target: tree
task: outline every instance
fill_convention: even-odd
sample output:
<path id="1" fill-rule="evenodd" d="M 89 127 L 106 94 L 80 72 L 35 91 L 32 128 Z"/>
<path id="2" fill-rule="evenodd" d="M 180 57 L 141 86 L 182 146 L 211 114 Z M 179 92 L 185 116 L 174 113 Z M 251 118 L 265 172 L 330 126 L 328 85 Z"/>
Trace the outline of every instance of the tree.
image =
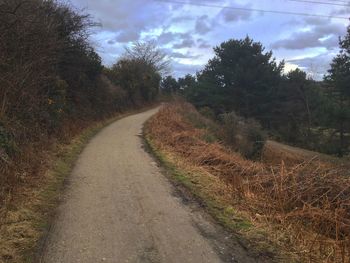
<path id="1" fill-rule="evenodd" d="M 171 76 L 168 76 L 164 78 L 161 83 L 161 88 L 164 93 L 169 94 L 174 94 L 178 93 L 180 87 L 179 84 L 176 79 Z"/>
<path id="2" fill-rule="evenodd" d="M 350 131 L 350 25 L 347 30 L 347 35 L 342 39 L 340 39 L 340 52 L 333 60 L 331 64 L 331 68 L 328 72 L 328 75 L 324 78 L 328 86 L 327 88 L 329 96 L 333 104 L 333 109 L 330 113 L 330 117 L 332 126 L 339 132 L 339 140 L 338 155 L 342 156 L 348 151 L 349 143 L 346 137 L 346 133 Z"/>
<path id="3" fill-rule="evenodd" d="M 131 48 L 126 47 L 125 50 L 124 58 L 130 60 L 135 60 L 140 61 L 145 64 L 151 67 L 161 75 L 169 73 L 170 67 L 170 61 L 166 54 L 159 49 L 154 42 L 140 42 L 138 41 L 133 43 Z"/>
<path id="4" fill-rule="evenodd" d="M 233 111 L 246 118 L 251 117 L 255 117 L 267 125 L 269 121 L 273 98 L 281 78 L 281 72 L 284 66 L 283 62 L 278 65 L 272 57 L 272 52 L 268 52 L 264 53 L 264 48 L 261 43 L 255 42 L 247 36 L 244 40 L 231 40 L 224 42 L 219 46 L 214 48 L 215 57 L 209 61 L 204 70 L 197 75 L 198 83 L 194 89 L 189 94 L 189 99 L 196 104 L 202 106 L 208 106 L 214 109 L 217 113 Z"/>
<path id="5" fill-rule="evenodd" d="M 188 90 L 192 88 L 195 87 L 195 86 L 197 82 L 195 76 L 193 76 L 189 74 L 188 74 L 183 78 L 179 78 L 178 80 L 179 88 L 181 93 L 185 93 L 187 89 Z"/>
<path id="6" fill-rule="evenodd" d="M 101 75 L 102 70 L 101 59 L 91 46 L 88 39 L 91 27 L 96 25 L 89 15 L 79 12 L 68 4 L 54 0 L 0 0 L 0 151 L 0 194 L 7 192 L 20 178 L 15 174 L 36 174 L 42 158 L 31 158 L 36 150 L 40 152 L 52 142 L 52 138 L 59 139 L 64 138 L 92 120 L 107 116 L 115 110 L 111 89 L 107 86 Z M 12 164 L 11 160 L 17 160 L 16 166 Z"/>
<path id="7" fill-rule="evenodd" d="M 149 102 L 155 100 L 159 92 L 159 87 L 161 79 L 160 74 L 156 71 L 154 67 L 147 63 L 139 60 L 131 59 L 127 59 L 123 58 L 125 59 L 120 60 L 112 67 L 111 71 L 112 79 L 116 85 L 120 86 L 127 92 L 128 96 L 128 100 L 134 105 L 140 105 L 145 102 Z"/>
<path id="8" fill-rule="evenodd" d="M 278 90 L 274 105 L 276 106 L 275 111 L 274 118 L 271 120 L 272 126 L 271 128 L 278 130 L 286 141 L 293 143 L 305 143 L 310 140 L 311 132 L 311 128 L 313 124 L 313 115 L 315 110 L 318 106 L 316 102 L 319 96 L 317 92 L 316 84 L 313 80 L 307 79 L 307 75 L 304 71 L 297 69 L 289 72 L 282 80 Z"/>

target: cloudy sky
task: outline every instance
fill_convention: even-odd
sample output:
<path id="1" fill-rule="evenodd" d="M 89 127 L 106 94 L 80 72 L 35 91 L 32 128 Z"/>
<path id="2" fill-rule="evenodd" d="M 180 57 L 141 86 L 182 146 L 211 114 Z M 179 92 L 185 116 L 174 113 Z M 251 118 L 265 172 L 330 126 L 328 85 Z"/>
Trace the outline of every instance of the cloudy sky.
<path id="1" fill-rule="evenodd" d="M 70 0 L 74 6 L 80 9 L 84 9 L 94 17 L 102 26 L 96 29 L 91 39 L 106 66 L 113 64 L 123 52 L 124 47 L 135 41 L 154 40 L 173 60 L 172 70 L 174 75 L 178 77 L 188 73 L 192 74 L 201 69 L 213 55 L 212 47 L 218 45 L 222 42 L 231 38 L 239 39 L 248 35 L 256 41 L 260 41 L 268 50 L 272 50 L 277 60 L 285 59 L 287 71 L 298 66 L 309 72 L 316 78 L 320 78 L 327 69 L 332 58 L 338 51 L 338 37 L 344 35 L 349 21 L 340 17 L 350 17 L 350 4 L 345 0 L 304 0 L 263 0 L 176 0 L 169 2 L 158 0 Z M 329 18 L 313 16 L 302 16 L 260 11 L 263 10 L 315 15 L 333 16 Z"/>

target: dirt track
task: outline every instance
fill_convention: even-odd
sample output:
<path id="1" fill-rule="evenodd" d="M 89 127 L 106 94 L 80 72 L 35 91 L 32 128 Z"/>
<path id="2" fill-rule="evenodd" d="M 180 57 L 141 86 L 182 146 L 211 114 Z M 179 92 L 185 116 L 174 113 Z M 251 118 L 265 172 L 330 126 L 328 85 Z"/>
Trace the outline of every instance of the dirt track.
<path id="1" fill-rule="evenodd" d="M 182 198 L 174 193 L 174 188 L 161 173 L 153 159 L 143 150 L 142 141 L 140 135 L 143 123 L 157 110 L 151 110 L 118 121 L 103 130 L 89 143 L 81 155 L 67 185 L 62 202 L 58 210 L 56 219 L 45 245 L 41 258 L 41 262 L 52 263 L 64 263 L 79 262 L 86 263 L 109 262 L 179 262 L 183 263 L 190 262 L 256 262 L 247 256 L 247 252 L 236 243 L 226 244 L 230 239 L 225 231 L 208 220 L 198 208 L 183 204 Z"/>

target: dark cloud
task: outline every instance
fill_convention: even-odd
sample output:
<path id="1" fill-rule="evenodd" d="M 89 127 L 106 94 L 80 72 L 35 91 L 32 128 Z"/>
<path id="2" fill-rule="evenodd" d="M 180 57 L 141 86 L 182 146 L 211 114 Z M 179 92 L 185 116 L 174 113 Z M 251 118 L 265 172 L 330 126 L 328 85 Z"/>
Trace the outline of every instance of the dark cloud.
<path id="1" fill-rule="evenodd" d="M 123 31 L 115 38 L 116 42 L 125 43 L 129 42 L 136 41 L 140 38 L 140 32 L 136 31 L 132 31 L 126 30 L 127 31 Z"/>
<path id="2" fill-rule="evenodd" d="M 204 49 L 212 48 L 211 47 L 211 45 L 207 43 L 203 43 L 201 44 L 197 47 Z"/>
<path id="3" fill-rule="evenodd" d="M 167 44 L 173 41 L 177 38 L 178 35 L 175 33 L 170 32 L 166 32 L 164 33 L 163 33 L 158 37 L 157 42 L 159 44 Z"/>
<path id="4" fill-rule="evenodd" d="M 274 48 L 294 49 L 293 54 L 299 56 L 305 56 L 310 55 L 309 50 L 303 50 L 307 47 L 316 47 L 312 51 L 312 55 L 325 51 L 317 47 L 328 47 L 329 51 L 338 46 L 338 36 L 344 34 L 346 26 L 339 20 L 333 20 L 314 18 L 305 19 L 295 16 L 282 16 L 243 11 L 218 8 L 211 8 L 188 5 L 164 3 L 147 0 L 69 0 L 79 9 L 86 8 L 86 13 L 90 13 L 97 22 L 101 22 L 103 27 L 95 29 L 91 37 L 94 45 L 103 59 L 103 63 L 110 65 L 116 61 L 124 51 L 124 47 L 128 42 L 137 40 L 146 41 L 155 41 L 161 49 L 168 48 L 167 55 L 175 59 L 174 66 L 177 75 L 193 73 L 201 67 L 176 63 L 178 61 L 192 62 L 196 64 L 202 63 L 202 59 L 197 60 L 198 56 L 188 52 L 188 48 L 196 48 L 212 54 L 212 46 L 233 37 L 238 38 L 243 37 L 248 34 L 258 41 L 262 41 L 266 47 L 273 43 Z M 242 1 L 192 0 L 196 2 L 220 5 L 226 4 L 232 6 L 260 9 L 271 9 L 282 10 L 290 5 L 281 1 L 249 1 L 251 5 L 240 5 L 233 3 Z M 343 9 L 313 5 L 315 12 L 343 16 L 350 15 L 350 8 Z M 282 49 L 275 52 L 280 60 L 287 52 Z M 306 58 L 296 62 L 300 64 L 309 63 L 311 58 Z M 285 39 L 280 39 L 276 37 L 283 33 L 291 36 Z M 299 4 L 294 11 L 299 12 L 306 12 Z M 252 18 L 259 15 L 259 20 Z M 318 63 L 323 62 L 321 57 Z M 333 21 L 339 21 L 338 25 Z"/>
<path id="5" fill-rule="evenodd" d="M 293 33 L 290 37 L 285 39 L 279 40 L 273 43 L 270 47 L 277 49 L 282 48 L 296 50 L 300 49 L 320 47 L 324 47 L 330 50 L 338 46 L 338 38 L 345 33 L 345 29 L 344 25 L 340 24 L 330 23 L 326 23 L 327 20 L 315 19 L 308 19 L 307 21 L 312 27 L 306 31 L 298 32 Z"/>
<path id="6" fill-rule="evenodd" d="M 103 30 L 113 32 L 119 32 L 132 29 L 132 31 L 141 33 L 143 31 L 156 27 L 169 17 L 167 11 L 160 12 L 163 8 L 157 3 L 153 3 L 147 0 L 117 0 L 119 1 L 111 0 L 105 0 L 101 1 L 91 0 L 72 0 L 75 5 L 79 8 L 84 8 L 88 12 L 93 15 L 95 19 L 101 22 Z M 121 39 L 126 39 L 128 38 L 125 33 Z M 135 36 L 135 33 L 129 33 L 127 34 Z"/>
<path id="7" fill-rule="evenodd" d="M 342 8 L 331 12 L 331 15 L 336 16 L 340 16 L 338 15 L 346 16 L 346 14 L 349 18 L 350 10 L 350 6 L 344 8 Z"/>
<path id="8" fill-rule="evenodd" d="M 242 21 L 251 19 L 253 12 L 242 10 L 235 10 L 224 8 L 223 8 L 219 15 L 223 18 L 224 22 L 233 22 L 237 21 L 242 20 Z M 251 8 L 251 5 L 246 5 L 242 6 L 238 6 L 240 7 L 245 8 Z"/>
<path id="9" fill-rule="evenodd" d="M 175 23 L 187 21 L 194 20 L 194 17 L 189 15 L 181 15 L 183 16 L 178 16 L 171 19 L 171 23 Z"/>
<path id="10" fill-rule="evenodd" d="M 157 43 L 163 45 L 176 41 L 180 40 L 184 41 L 187 40 L 187 41 L 192 39 L 192 37 L 190 33 L 189 32 L 185 33 L 164 32 L 163 32 L 157 39 Z"/>
<path id="11" fill-rule="evenodd" d="M 203 35 L 211 31 L 212 30 L 212 26 L 207 15 L 202 15 L 204 16 L 199 17 L 196 22 L 195 26 L 195 30 L 197 34 Z"/>
<path id="12" fill-rule="evenodd" d="M 198 39 L 197 40 L 198 45 L 199 43 L 198 47 L 203 49 L 207 49 L 211 47 L 211 46 L 208 42 L 201 38 L 200 38 Z"/>
<path id="13" fill-rule="evenodd" d="M 194 40 L 192 39 L 185 39 L 180 43 L 174 44 L 173 47 L 175 49 L 189 48 L 194 46 L 195 44 Z"/>

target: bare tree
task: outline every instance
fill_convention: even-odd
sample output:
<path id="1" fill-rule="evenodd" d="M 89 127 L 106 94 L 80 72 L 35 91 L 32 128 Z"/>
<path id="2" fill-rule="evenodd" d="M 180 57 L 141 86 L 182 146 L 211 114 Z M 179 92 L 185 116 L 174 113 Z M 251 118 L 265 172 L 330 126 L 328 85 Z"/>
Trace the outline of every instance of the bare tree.
<path id="1" fill-rule="evenodd" d="M 170 60 L 168 56 L 157 47 L 155 43 L 151 41 L 144 42 L 137 41 L 133 43 L 132 47 L 126 47 L 124 57 L 131 60 L 138 60 L 151 66 L 160 74 L 163 75 L 170 73 Z"/>

